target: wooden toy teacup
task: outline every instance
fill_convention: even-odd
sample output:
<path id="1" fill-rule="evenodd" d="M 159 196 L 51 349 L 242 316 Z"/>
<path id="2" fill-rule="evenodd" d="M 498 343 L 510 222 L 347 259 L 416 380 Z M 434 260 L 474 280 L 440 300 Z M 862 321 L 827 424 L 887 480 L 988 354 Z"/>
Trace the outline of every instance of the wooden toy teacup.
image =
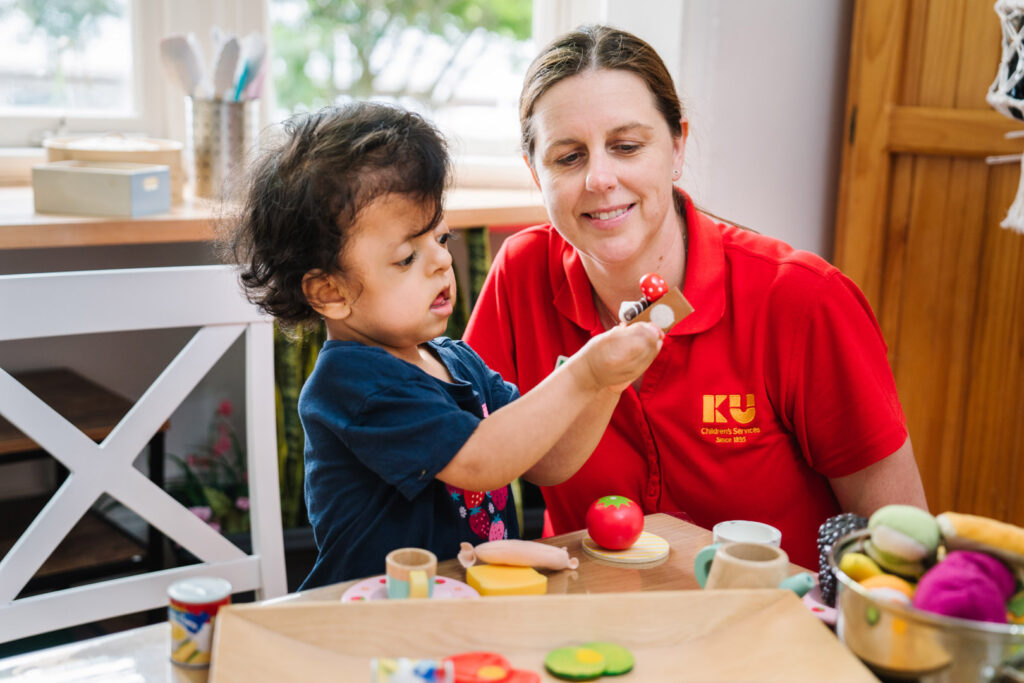
<path id="1" fill-rule="evenodd" d="M 710 566 L 705 571 L 696 571 L 698 581 L 706 589 L 741 588 L 777 588 L 787 575 L 789 566 L 788 556 L 781 548 L 755 543 L 727 543 L 712 545 L 702 550 L 698 555 L 699 562 L 702 558 L 706 564 L 711 553 Z"/>
<path id="2" fill-rule="evenodd" d="M 695 560 L 695 576 L 700 586 L 707 589 L 744 588 L 780 588 L 793 590 L 799 597 L 805 594 L 814 586 L 814 576 L 805 571 L 789 577 L 789 556 L 781 549 L 773 546 L 755 543 L 727 543 L 709 545 L 699 551 Z"/>
<path id="3" fill-rule="evenodd" d="M 388 598 L 394 599 L 415 598 L 431 598 L 437 566 L 437 558 L 431 551 L 419 548 L 411 547 L 397 549 L 388 553 L 385 560 L 386 566 L 386 585 Z"/>

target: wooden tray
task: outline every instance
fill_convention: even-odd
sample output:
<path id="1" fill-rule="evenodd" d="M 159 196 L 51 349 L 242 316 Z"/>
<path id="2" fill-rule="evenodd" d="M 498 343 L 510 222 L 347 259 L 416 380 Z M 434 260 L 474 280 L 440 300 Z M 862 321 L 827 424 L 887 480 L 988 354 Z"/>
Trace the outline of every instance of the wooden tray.
<path id="1" fill-rule="evenodd" d="M 672 591 L 484 598 L 470 601 L 384 601 L 342 604 L 329 602 L 270 605 L 234 605 L 221 610 L 217 619 L 211 681 L 311 680 L 368 681 L 372 657 L 436 658 L 473 650 L 490 650 L 504 655 L 516 667 L 539 672 L 543 681 L 557 681 L 543 671 L 543 658 L 553 648 L 596 640 L 614 641 L 632 650 L 637 662 L 631 674 L 606 680 L 655 682 L 670 681 L 877 681 L 871 673 L 789 590 L 726 590 L 722 591 Z"/>

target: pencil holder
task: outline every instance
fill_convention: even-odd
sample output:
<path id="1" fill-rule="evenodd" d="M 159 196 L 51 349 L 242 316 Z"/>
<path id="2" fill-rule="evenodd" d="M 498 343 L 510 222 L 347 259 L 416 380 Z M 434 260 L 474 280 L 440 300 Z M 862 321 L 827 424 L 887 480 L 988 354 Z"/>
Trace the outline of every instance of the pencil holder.
<path id="1" fill-rule="evenodd" d="M 242 171 L 257 141 L 259 117 L 258 100 L 245 100 L 239 101 L 186 98 L 186 115 L 187 147 L 191 155 L 195 197 L 220 198 L 224 195 L 225 183 L 233 173 Z"/>

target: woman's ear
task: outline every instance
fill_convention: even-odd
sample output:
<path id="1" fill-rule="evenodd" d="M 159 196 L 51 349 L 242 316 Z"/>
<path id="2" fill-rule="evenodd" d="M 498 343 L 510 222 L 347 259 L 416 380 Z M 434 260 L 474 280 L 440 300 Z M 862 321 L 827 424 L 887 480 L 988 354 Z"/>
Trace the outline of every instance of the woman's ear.
<path id="1" fill-rule="evenodd" d="M 522 157 L 529 170 L 534 181 L 538 189 L 540 189 L 540 185 L 538 177 L 534 168 L 528 155 L 524 153 Z"/>
<path id="2" fill-rule="evenodd" d="M 309 304 L 315 311 L 328 320 L 341 320 L 347 317 L 351 311 L 351 297 L 347 288 L 338 279 L 319 269 L 314 269 L 304 275 L 302 281 L 302 290 Z"/>
<path id="3" fill-rule="evenodd" d="M 685 158 L 685 148 L 688 136 L 689 128 L 689 123 L 687 117 L 681 117 L 680 122 L 681 134 L 673 139 L 673 163 L 675 169 L 682 169 Z"/>

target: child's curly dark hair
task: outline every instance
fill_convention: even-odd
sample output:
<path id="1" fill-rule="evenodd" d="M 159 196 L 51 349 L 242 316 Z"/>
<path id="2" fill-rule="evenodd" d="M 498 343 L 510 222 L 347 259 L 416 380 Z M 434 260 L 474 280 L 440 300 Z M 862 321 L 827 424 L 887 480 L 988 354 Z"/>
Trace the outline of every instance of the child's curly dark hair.
<path id="1" fill-rule="evenodd" d="M 375 199 L 388 193 L 407 195 L 434 208 L 433 224 L 441 220 L 443 209 L 443 196 L 451 172 L 445 139 L 429 122 L 415 113 L 384 103 L 358 102 L 293 117 L 283 124 L 284 140 L 265 148 L 251 166 L 246 183 L 242 187 L 238 213 L 221 222 L 222 252 L 241 268 L 240 279 L 249 299 L 286 326 L 312 325 L 321 319 L 302 294 L 302 276 L 313 270 L 344 275 L 341 258 L 357 214 Z"/>

